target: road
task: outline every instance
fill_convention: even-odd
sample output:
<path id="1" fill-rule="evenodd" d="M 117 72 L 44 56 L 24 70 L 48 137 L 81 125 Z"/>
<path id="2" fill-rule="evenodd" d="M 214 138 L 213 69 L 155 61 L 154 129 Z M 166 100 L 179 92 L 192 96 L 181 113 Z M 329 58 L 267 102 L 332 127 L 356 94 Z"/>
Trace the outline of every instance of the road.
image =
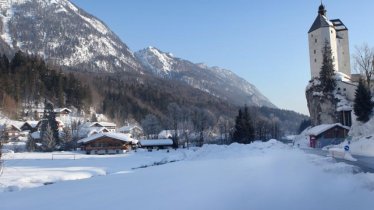
<path id="1" fill-rule="evenodd" d="M 374 173 L 374 157 L 370 157 L 355 155 L 351 155 L 358 161 L 349 161 L 344 159 L 336 158 L 335 159 L 336 161 L 341 162 L 342 162 L 359 167 L 363 172 L 365 172 Z M 308 153 L 322 156 L 326 156 L 328 155 L 328 151 L 326 151 L 318 149 L 304 149 L 302 150 Z"/>

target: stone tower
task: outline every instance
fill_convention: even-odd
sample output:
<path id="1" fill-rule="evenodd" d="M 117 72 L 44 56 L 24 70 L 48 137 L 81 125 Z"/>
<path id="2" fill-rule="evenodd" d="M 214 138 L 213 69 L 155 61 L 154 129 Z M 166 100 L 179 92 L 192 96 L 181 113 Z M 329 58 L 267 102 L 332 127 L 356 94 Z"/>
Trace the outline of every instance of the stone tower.
<path id="1" fill-rule="evenodd" d="M 347 28 L 340 19 L 336 19 L 330 20 L 327 17 L 327 12 L 324 5 L 322 3 L 318 9 L 318 14 L 308 33 L 310 61 L 311 76 L 312 78 L 319 77 L 319 73 L 322 65 L 322 58 L 323 52 L 322 50 L 326 43 L 331 47 L 335 70 L 341 73 L 349 79 L 351 75 L 350 59 L 349 44 L 348 30 Z"/>
<path id="2" fill-rule="evenodd" d="M 348 30 L 347 28 L 340 19 L 329 20 L 327 17 L 327 13 L 324 5 L 322 3 L 318 9 L 317 17 L 313 23 L 308 33 L 311 79 L 306 90 L 306 96 L 312 125 L 315 126 L 322 124 L 326 124 L 341 123 L 342 125 L 351 126 L 354 117 L 352 112 L 353 106 L 353 102 L 356 88 L 356 84 L 351 81 L 351 73 L 350 60 L 349 43 Z M 323 51 L 325 44 L 329 45 L 331 48 L 335 72 L 336 88 L 332 93 L 324 93 L 320 85 L 319 74 L 321 70 L 323 59 Z"/>

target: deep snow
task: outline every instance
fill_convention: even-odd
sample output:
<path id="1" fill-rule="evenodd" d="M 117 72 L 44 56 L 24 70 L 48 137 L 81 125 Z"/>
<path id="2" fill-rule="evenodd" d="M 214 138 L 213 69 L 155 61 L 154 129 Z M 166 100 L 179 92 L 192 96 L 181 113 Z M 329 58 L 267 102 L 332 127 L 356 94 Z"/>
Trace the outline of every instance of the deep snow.
<path id="1" fill-rule="evenodd" d="M 228 146 L 221 146 L 209 145 L 195 151 L 189 150 L 147 152 L 145 151 L 117 156 L 87 156 L 83 155 L 76 160 L 65 159 L 54 161 L 37 157 L 48 154 L 24 154 L 24 158 L 15 157 L 6 162 L 14 167 L 19 167 L 19 173 L 23 173 L 27 169 L 39 170 L 41 175 L 50 168 L 58 168 L 62 171 L 67 172 L 73 167 L 81 171 L 85 168 L 91 175 L 103 175 L 77 181 L 61 182 L 46 186 L 13 192 L 0 193 L 1 209 L 54 209 L 183 209 L 288 209 L 309 210 L 340 209 L 357 209 L 364 210 L 373 208 L 374 202 L 374 178 L 373 174 L 360 173 L 357 168 L 343 163 L 337 163 L 330 157 L 324 157 L 308 154 L 275 141 L 264 143 L 255 143 L 248 145 L 235 144 Z M 182 161 L 132 170 L 135 166 L 150 165 L 155 162 L 165 162 L 178 159 Z M 9 172 L 5 171 L 1 181 Z"/>

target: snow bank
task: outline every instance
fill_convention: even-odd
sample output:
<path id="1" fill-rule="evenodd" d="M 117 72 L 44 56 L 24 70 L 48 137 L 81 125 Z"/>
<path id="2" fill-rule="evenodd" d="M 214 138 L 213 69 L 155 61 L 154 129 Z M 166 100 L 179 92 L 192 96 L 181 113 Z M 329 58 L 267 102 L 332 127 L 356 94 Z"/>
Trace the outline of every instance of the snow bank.
<path id="1" fill-rule="evenodd" d="M 363 123 L 356 121 L 353 124 L 351 129 L 349 133 L 350 148 L 351 153 L 355 155 L 370 156 L 374 156 L 374 118 L 371 118 L 367 123 Z M 341 148 L 348 144 L 348 141 L 347 141 L 338 146 L 342 147 Z"/>
<path id="2" fill-rule="evenodd" d="M 350 152 L 345 151 L 343 148 L 331 148 L 328 150 L 330 155 L 335 158 L 344 159 L 350 161 L 357 161 L 357 159 L 353 158 Z"/>
<path id="3" fill-rule="evenodd" d="M 3 173 L 0 180 L 0 192 L 16 191 L 29 188 L 33 188 L 65 181 L 79 180 L 84 179 L 132 170 L 134 168 L 153 164 L 162 161 L 176 161 L 184 158 L 185 154 L 180 151 L 172 151 L 168 153 L 165 151 L 141 152 L 132 152 L 127 154 L 117 155 L 89 155 L 67 152 L 43 153 L 8 153 L 4 154 L 5 165 Z"/>

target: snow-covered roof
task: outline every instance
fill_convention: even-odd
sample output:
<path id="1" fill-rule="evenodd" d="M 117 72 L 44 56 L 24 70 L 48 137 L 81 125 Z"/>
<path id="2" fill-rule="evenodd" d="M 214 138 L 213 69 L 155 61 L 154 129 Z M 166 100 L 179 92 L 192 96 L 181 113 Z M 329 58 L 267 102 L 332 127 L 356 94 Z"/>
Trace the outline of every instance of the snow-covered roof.
<path id="1" fill-rule="evenodd" d="M 53 112 L 59 113 L 63 111 L 66 111 L 70 113 L 73 111 L 67 108 L 57 108 L 53 110 L 55 111 Z"/>
<path id="2" fill-rule="evenodd" d="M 141 146 L 169 146 L 173 145 L 173 141 L 170 139 L 155 139 L 151 140 L 141 140 L 139 141 Z"/>
<path id="3" fill-rule="evenodd" d="M 175 130 L 163 130 L 158 134 L 159 138 L 168 138 L 172 137 L 175 133 Z M 181 130 L 177 130 L 177 134 L 178 136 L 182 134 L 184 132 Z"/>
<path id="4" fill-rule="evenodd" d="M 346 75 L 345 73 L 339 72 L 335 72 L 335 79 L 339 81 L 341 81 L 352 85 L 356 85 L 352 83 L 350 76 Z"/>
<path id="5" fill-rule="evenodd" d="M 103 127 L 116 127 L 116 124 L 115 123 L 107 122 L 92 122 L 90 126 L 91 127 L 98 125 L 102 126 Z"/>
<path id="6" fill-rule="evenodd" d="M 34 128 L 38 125 L 39 121 L 26 121 L 25 124 L 27 123 L 29 125 L 33 128 Z"/>
<path id="7" fill-rule="evenodd" d="M 79 137 L 88 137 L 94 134 L 98 133 L 102 133 L 109 132 L 109 130 L 107 128 L 103 127 L 84 127 L 79 130 Z"/>
<path id="8" fill-rule="evenodd" d="M 67 108 L 55 108 L 54 111 L 55 113 L 59 113 L 63 111 L 66 111 L 71 112 L 73 111 Z M 44 109 L 35 109 L 32 111 L 35 111 L 39 113 L 44 113 Z"/>
<path id="9" fill-rule="evenodd" d="M 106 137 L 119 140 L 125 142 L 130 142 L 134 144 L 138 143 L 138 140 L 133 139 L 128 136 L 128 135 L 120 133 L 99 133 L 80 140 L 79 139 L 78 143 L 87 143 L 95 140 L 101 138 Z"/>
<path id="10" fill-rule="evenodd" d="M 129 125 L 131 126 L 124 126 L 118 129 L 119 132 L 129 132 L 134 129 L 136 128 L 142 130 L 142 128 L 138 126 L 134 125 Z"/>
<path id="11" fill-rule="evenodd" d="M 22 130 L 20 128 L 23 126 L 24 122 L 20 121 L 14 121 L 12 120 L 6 123 L 6 125 L 7 128 L 13 127 L 20 131 Z"/>
<path id="12" fill-rule="evenodd" d="M 309 33 L 310 33 L 320 28 L 325 27 L 334 27 L 333 23 L 326 18 L 326 16 L 322 15 L 319 14 L 308 32 Z"/>
<path id="13" fill-rule="evenodd" d="M 312 128 L 308 130 L 307 135 L 310 135 L 317 136 L 326 131 L 337 126 L 338 126 L 345 129 L 350 130 L 350 128 L 339 123 L 335 123 L 337 124 L 324 124 L 313 127 Z"/>

